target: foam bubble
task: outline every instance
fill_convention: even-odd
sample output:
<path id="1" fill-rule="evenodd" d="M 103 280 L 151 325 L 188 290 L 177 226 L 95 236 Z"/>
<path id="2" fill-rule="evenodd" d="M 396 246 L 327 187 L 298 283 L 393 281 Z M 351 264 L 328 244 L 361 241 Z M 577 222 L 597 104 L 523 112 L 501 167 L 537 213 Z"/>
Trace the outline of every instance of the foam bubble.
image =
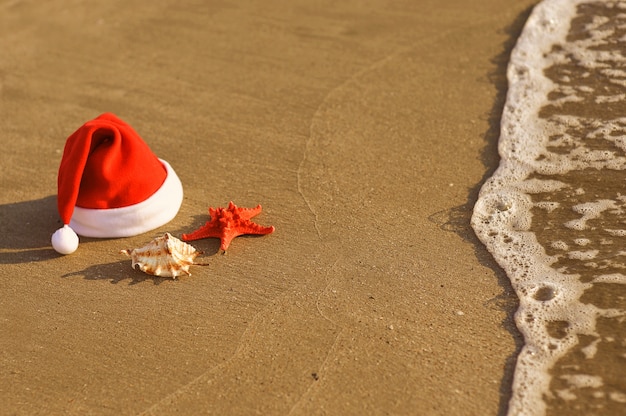
<path id="1" fill-rule="evenodd" d="M 599 250 L 590 250 L 586 251 L 570 251 L 567 256 L 571 259 L 584 260 L 589 260 L 593 259 L 599 254 Z"/>
<path id="2" fill-rule="evenodd" d="M 604 230 L 610 234 L 610 235 L 618 237 L 622 237 L 626 236 L 626 230 L 624 229 L 606 229 Z"/>
<path id="3" fill-rule="evenodd" d="M 562 250 L 564 251 L 569 249 L 569 247 L 567 243 L 561 240 L 558 240 L 551 243 L 551 247 L 557 250 Z"/>
<path id="4" fill-rule="evenodd" d="M 599 387 L 603 385 L 603 382 L 601 377 L 584 374 L 577 374 L 573 375 L 564 375 L 560 377 L 564 379 L 573 387 L 578 388 L 590 388 Z"/>

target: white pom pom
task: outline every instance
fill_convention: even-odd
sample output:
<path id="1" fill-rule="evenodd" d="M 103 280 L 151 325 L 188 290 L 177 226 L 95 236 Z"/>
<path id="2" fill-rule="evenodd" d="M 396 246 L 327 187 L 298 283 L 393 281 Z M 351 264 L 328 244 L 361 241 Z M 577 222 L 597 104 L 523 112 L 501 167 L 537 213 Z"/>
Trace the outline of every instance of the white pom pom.
<path id="1" fill-rule="evenodd" d="M 68 225 L 64 225 L 64 226 L 56 231 L 52 236 L 51 240 L 52 246 L 58 253 L 66 255 L 73 253 L 77 249 L 79 244 L 79 240 L 77 234 Z"/>

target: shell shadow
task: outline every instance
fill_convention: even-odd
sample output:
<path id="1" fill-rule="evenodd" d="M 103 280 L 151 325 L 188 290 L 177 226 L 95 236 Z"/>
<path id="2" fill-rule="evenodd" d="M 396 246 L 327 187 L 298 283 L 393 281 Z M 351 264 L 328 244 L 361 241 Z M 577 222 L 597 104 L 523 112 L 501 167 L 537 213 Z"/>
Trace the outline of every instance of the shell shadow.
<path id="1" fill-rule="evenodd" d="M 105 264 L 99 264 L 90 266 L 82 270 L 69 273 L 62 275 L 63 278 L 69 278 L 79 276 L 87 280 L 109 280 L 111 284 L 117 284 L 127 280 L 129 285 L 133 285 L 147 281 L 152 281 L 154 285 L 159 285 L 167 281 L 172 281 L 172 278 L 160 277 L 146 274 L 136 269 L 129 268 L 129 260 L 122 260 Z"/>

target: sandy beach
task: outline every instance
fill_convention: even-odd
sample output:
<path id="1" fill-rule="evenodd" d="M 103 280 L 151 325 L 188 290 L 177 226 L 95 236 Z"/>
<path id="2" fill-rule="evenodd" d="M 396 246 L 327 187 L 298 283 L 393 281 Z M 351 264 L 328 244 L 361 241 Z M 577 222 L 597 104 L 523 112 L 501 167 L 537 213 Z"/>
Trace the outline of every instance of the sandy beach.
<path id="1" fill-rule="evenodd" d="M 78 0 L 40 2 L 0 1 L 0 134 L 2 138 L 0 210 L 0 413 L 10 415 L 57 414 L 80 415 L 261 414 L 284 415 L 503 415 L 506 411 L 515 358 L 522 342 L 512 320 L 517 303 L 507 278 L 470 229 L 469 218 L 481 184 L 496 168 L 499 119 L 505 98 L 507 57 L 535 1 L 359 1 L 317 3 L 273 0 L 267 2 L 111 1 L 97 5 Z M 49 237 L 61 225 L 56 207 L 57 173 L 66 138 L 87 120 L 111 111 L 130 124 L 158 156 L 172 164 L 184 186 L 184 202 L 175 220 L 156 230 L 129 239 L 83 239 L 76 253 L 62 257 L 52 250 Z M 206 266 L 191 266 L 192 275 L 175 280 L 150 276 L 132 268 L 119 249 L 138 247 L 167 231 L 178 237 L 208 221 L 207 207 L 226 206 L 230 200 L 243 207 L 264 206 L 256 222 L 277 227 L 271 236 L 235 238 L 226 255 L 218 254 L 219 239 L 194 241 Z"/>

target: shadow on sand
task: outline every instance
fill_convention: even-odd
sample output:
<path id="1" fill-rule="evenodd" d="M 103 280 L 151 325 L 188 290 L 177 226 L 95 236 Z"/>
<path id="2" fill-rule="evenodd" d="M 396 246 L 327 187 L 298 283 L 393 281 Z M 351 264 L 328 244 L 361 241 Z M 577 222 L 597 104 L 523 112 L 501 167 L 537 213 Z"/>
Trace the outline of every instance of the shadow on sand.
<path id="1" fill-rule="evenodd" d="M 50 238 L 53 232 L 62 225 L 58 215 L 56 205 L 56 194 L 39 199 L 0 205 L 0 233 L 3 237 L 0 241 L 0 264 L 16 264 L 48 260 L 60 256 L 51 247 Z"/>
<path id="2" fill-rule="evenodd" d="M 470 190 L 465 204 L 432 214 L 428 219 L 439 226 L 444 231 L 454 232 L 473 246 L 476 257 L 482 265 L 495 271 L 499 284 L 503 289 L 503 293 L 487 302 L 487 307 L 500 309 L 505 311 L 507 315 L 502 325 L 513 337 L 516 347 L 515 352 L 507 358 L 505 364 L 504 375 L 500 385 L 500 399 L 498 415 L 503 416 L 507 414 L 508 404 L 512 394 L 512 385 L 516 361 L 523 344 L 523 337 L 516 327 L 514 320 L 514 315 L 519 305 L 519 301 L 504 270 L 499 266 L 475 234 L 470 224 L 473 208 L 478 198 L 479 191 L 486 180 L 493 175 L 499 164 L 498 143 L 501 118 L 506 99 L 507 89 L 507 79 L 506 72 L 511 52 L 533 8 L 529 7 L 517 17 L 513 23 L 504 30 L 507 36 L 502 52 L 490 60 L 496 67 L 489 75 L 490 82 L 494 84 L 497 89 L 496 98 L 488 116 L 489 128 L 484 134 L 485 145 L 481 151 L 480 158 L 486 170 L 480 182 Z"/>
<path id="3" fill-rule="evenodd" d="M 62 275 L 63 278 L 80 277 L 86 280 L 108 280 L 113 284 L 117 284 L 130 279 L 128 285 L 133 285 L 147 281 L 152 281 L 155 285 L 159 285 L 167 281 L 173 281 L 174 279 L 167 277 L 160 277 L 146 274 L 137 269 L 131 270 L 129 266 L 129 259 L 103 264 L 99 264 L 90 266 L 82 270 L 69 273 Z"/>

